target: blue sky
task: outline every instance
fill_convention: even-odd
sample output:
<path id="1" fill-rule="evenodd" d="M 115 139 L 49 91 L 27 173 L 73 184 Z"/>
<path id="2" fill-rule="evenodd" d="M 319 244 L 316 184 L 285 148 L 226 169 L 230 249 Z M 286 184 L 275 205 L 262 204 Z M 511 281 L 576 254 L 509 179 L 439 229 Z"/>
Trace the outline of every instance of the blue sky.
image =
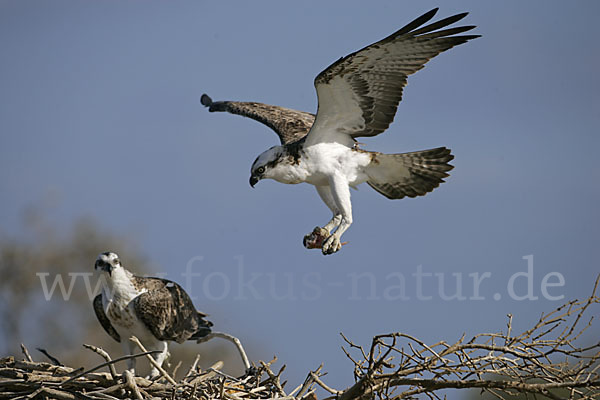
<path id="1" fill-rule="evenodd" d="M 391 202 L 365 185 L 353 193 L 354 223 L 344 237 L 349 243 L 339 254 L 327 257 L 302 247 L 302 236 L 330 219 L 329 211 L 309 185 L 286 186 L 265 180 L 252 189 L 248 184 L 250 164 L 260 152 L 277 143 L 277 137 L 263 125 L 234 116 L 208 113 L 198 102 L 202 92 L 218 99 L 258 101 L 313 112 L 317 109 L 313 78 L 340 57 L 380 39 L 440 3 L 428 1 L 236 2 L 0 1 L 0 150 L 1 232 L 17 236 L 22 233 L 21 214 L 28 205 L 51 204 L 48 213 L 58 229 L 67 229 L 78 217 L 92 217 L 109 231 L 132 237 L 159 271 L 188 286 L 199 308 L 212 313 L 216 328 L 261 344 L 268 354 L 250 354 L 256 359 L 275 355 L 288 364 L 288 379 L 300 383 L 308 370 L 324 362 L 330 384 L 341 387 L 351 383 L 351 366 L 340 349 L 339 332 L 365 345 L 373 335 L 398 330 L 432 341 L 457 339 L 460 335 L 505 329 L 505 314 L 512 312 L 518 327 L 562 303 L 547 297 L 579 298 L 587 294 L 600 268 L 596 251 L 600 237 L 600 169 L 597 165 L 600 125 L 600 52 L 597 2 L 519 1 L 493 2 L 457 1 L 441 6 L 438 18 L 469 10 L 465 23 L 477 25 L 480 38 L 440 55 L 409 80 L 394 123 L 385 134 L 363 140 L 370 151 L 403 152 L 446 146 L 453 150 L 455 168 L 447 182 L 426 197 Z M 534 300 L 519 300 L 509 295 L 508 282 L 515 273 L 526 271 L 532 262 Z M 481 282 L 479 297 L 473 293 L 473 274 L 491 274 Z M 456 279 L 460 280 L 465 300 L 443 298 L 456 291 Z M 526 295 L 525 277 L 515 279 L 515 295 Z M 565 283 L 541 292 L 541 284 L 548 273 L 547 283 Z M 185 278 L 186 267 L 200 276 Z"/>

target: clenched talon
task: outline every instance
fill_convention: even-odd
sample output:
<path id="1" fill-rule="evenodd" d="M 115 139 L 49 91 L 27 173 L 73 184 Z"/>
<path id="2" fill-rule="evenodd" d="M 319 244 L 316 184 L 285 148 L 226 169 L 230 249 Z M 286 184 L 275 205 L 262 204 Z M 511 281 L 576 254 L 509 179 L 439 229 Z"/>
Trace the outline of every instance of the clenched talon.
<path id="1" fill-rule="evenodd" d="M 321 248 L 323 247 L 323 242 L 330 236 L 329 232 L 325 229 L 317 226 L 311 233 L 304 236 L 303 242 L 304 246 L 308 249 Z"/>
<path id="2" fill-rule="evenodd" d="M 323 244 L 322 249 L 322 253 L 325 255 L 333 254 L 341 249 L 342 245 L 337 235 L 336 236 L 335 234 L 328 237 Z"/>

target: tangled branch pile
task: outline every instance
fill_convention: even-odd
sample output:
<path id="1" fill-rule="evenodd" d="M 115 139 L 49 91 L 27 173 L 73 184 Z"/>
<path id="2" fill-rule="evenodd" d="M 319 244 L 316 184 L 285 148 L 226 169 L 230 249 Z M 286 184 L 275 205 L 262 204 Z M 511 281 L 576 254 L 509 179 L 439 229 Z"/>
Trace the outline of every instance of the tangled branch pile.
<path id="1" fill-rule="evenodd" d="M 148 399 L 152 398 L 183 399 L 227 399 L 231 400 L 280 398 L 281 400 L 294 398 L 285 393 L 280 380 L 280 375 L 284 368 L 275 373 L 271 369 L 272 361 L 268 363 L 260 362 L 260 366 L 254 367 L 242 378 L 234 378 L 220 371 L 224 363 L 218 362 L 206 371 L 200 371 L 197 366 L 197 358 L 183 379 L 177 382 L 169 375 L 155 381 L 133 375 L 127 371 L 120 375 L 115 374 L 113 367 L 110 372 L 94 372 L 100 368 L 110 365 L 125 358 L 113 360 L 86 371 L 71 368 L 44 362 L 34 362 L 30 360 L 16 360 L 12 357 L 0 359 L 0 399 L 54 399 L 65 400 L 88 399 Z M 296 394 L 301 388 L 305 394 L 308 388 L 297 387 Z M 149 355 L 153 352 L 145 352 L 135 356 Z M 103 350 L 87 346 L 97 352 Z"/>
<path id="2" fill-rule="evenodd" d="M 370 400 L 376 398 L 387 400 L 413 399 L 422 396 L 438 400 L 442 389 L 480 389 L 499 399 L 508 399 L 522 394 L 553 399 L 600 399 L 600 341 L 587 347 L 579 347 L 576 343 L 591 326 L 593 318 L 586 315 L 600 303 L 596 292 L 598 285 L 597 279 L 592 296 L 582 301 L 574 300 L 541 317 L 532 327 L 519 334 L 513 334 L 512 315 L 508 316 L 506 333 L 479 334 L 467 341 L 464 336 L 451 345 L 443 341 L 429 345 L 415 337 L 400 332 L 375 336 L 368 351 L 343 336 L 349 348 L 343 350 L 354 365 L 355 384 L 343 390 L 331 388 L 323 381 L 322 366 L 309 373 L 304 383 L 289 392 L 279 378 L 285 366 L 276 373 L 271 369 L 273 361 L 252 366 L 242 378 L 235 378 L 221 372 L 222 361 L 203 371 L 198 368 L 198 357 L 181 380 L 175 381 L 177 366 L 171 374 L 161 369 L 160 379 L 150 380 L 124 372 L 121 376 L 116 373 L 114 364 L 130 357 L 151 357 L 152 352 L 146 352 L 113 360 L 101 349 L 88 345 L 84 346 L 104 357 L 106 362 L 88 370 L 70 368 L 61 365 L 59 361 L 48 355 L 53 363 L 34 362 L 23 345 L 24 361 L 9 357 L 0 359 L 0 399 L 122 399 L 126 398 L 143 399 L 155 398 L 248 400 L 252 399 L 317 400 L 314 392 L 317 386 L 333 395 L 323 400 Z M 107 366 L 110 372 L 96 372 Z"/>
<path id="3" fill-rule="evenodd" d="M 436 394 L 439 390 L 477 388 L 490 393 L 500 399 L 507 399 L 520 394 L 541 395 L 551 399 L 600 399 L 600 342 L 587 347 L 577 347 L 576 342 L 591 325 L 593 318 L 585 315 L 591 305 L 600 303 L 596 293 L 598 285 L 597 279 L 592 295 L 583 301 L 574 300 L 541 317 L 531 328 L 517 335 L 512 333 L 512 315 L 508 315 L 507 333 L 479 334 L 467 341 L 464 336 L 451 345 L 443 341 L 430 345 L 410 335 L 397 333 L 375 336 L 368 351 L 343 337 L 351 351 L 343 349 L 354 365 L 355 384 L 344 391 L 328 390 L 339 400 L 370 399 L 376 396 L 382 399 L 408 399 L 423 394 L 431 398 L 439 398 Z M 359 354 L 354 358 L 350 352 Z"/>

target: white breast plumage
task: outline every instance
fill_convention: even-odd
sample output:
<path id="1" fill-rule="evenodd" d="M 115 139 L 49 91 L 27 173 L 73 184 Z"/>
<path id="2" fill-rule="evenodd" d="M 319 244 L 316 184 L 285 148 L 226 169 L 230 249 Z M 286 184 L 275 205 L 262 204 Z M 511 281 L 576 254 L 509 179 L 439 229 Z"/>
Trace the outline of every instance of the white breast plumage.
<path id="1" fill-rule="evenodd" d="M 108 300 L 105 306 L 105 313 L 109 319 L 112 324 L 117 328 L 126 328 L 131 329 L 137 321 L 131 302 L 127 302 L 122 299 L 116 300 L 112 300 Z"/>
<path id="2" fill-rule="evenodd" d="M 144 289 L 139 291 L 132 285 L 125 273 L 121 278 L 121 273 L 117 273 L 115 277 L 112 281 L 112 287 L 103 289 L 103 304 L 105 313 L 116 329 L 121 328 L 132 329 L 134 325 L 138 323 L 138 319 L 135 313 L 133 302 L 136 297 L 148 290 Z"/>

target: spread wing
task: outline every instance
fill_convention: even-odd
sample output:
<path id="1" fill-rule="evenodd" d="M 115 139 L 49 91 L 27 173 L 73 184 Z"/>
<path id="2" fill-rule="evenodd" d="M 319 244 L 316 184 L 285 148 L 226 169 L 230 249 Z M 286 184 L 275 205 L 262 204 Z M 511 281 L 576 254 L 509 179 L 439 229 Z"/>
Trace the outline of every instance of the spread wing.
<path id="1" fill-rule="evenodd" d="M 158 340 L 169 340 L 181 343 L 191 338 L 196 338 L 207 335 L 210 331 L 211 322 L 203 319 L 205 315 L 197 311 L 187 293 L 176 283 L 165 279 L 136 277 L 132 278 L 134 285 L 148 289 L 134 299 L 134 309 L 137 316 Z"/>
<path id="2" fill-rule="evenodd" d="M 475 26 L 464 26 L 440 30 L 464 18 L 468 13 L 458 14 L 424 26 L 437 13 L 437 8 L 423 15 L 391 35 L 358 51 L 338 60 L 318 75 L 314 82 L 318 97 L 318 110 L 315 123 L 307 138 L 307 143 L 316 143 L 326 141 L 336 141 L 347 142 L 348 137 L 375 136 L 387 129 L 394 117 L 409 75 L 423 68 L 427 61 L 444 51 L 478 37 L 480 35 L 455 35 L 471 30 Z"/>
<path id="3" fill-rule="evenodd" d="M 109 320 L 104 311 L 102 303 L 102 295 L 100 294 L 94 298 L 93 303 L 93 307 L 96 315 L 100 323 L 105 330 L 112 338 L 118 342 L 122 342 L 120 336 L 116 331 Z"/>
<path id="4" fill-rule="evenodd" d="M 282 145 L 294 142 L 306 136 L 314 121 L 315 115 L 306 112 L 298 111 L 282 107 L 253 102 L 218 101 L 214 102 L 208 95 L 203 94 L 201 98 L 201 102 L 204 106 L 208 107 L 210 112 L 227 112 L 251 118 L 266 125 L 273 130 L 279 137 Z"/>

